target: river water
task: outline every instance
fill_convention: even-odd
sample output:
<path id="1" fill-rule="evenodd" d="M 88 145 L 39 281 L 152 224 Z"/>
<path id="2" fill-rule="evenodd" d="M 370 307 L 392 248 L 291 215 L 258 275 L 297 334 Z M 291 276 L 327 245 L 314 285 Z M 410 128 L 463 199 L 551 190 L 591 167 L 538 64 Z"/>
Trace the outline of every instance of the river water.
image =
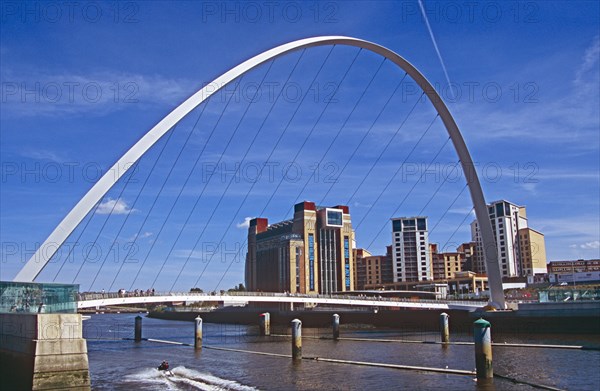
<path id="1" fill-rule="evenodd" d="M 97 314 L 84 321 L 84 336 L 87 340 L 93 390 L 344 390 L 534 390 L 531 386 L 495 378 L 492 384 L 478 384 L 473 376 L 455 375 L 351 365 L 308 360 L 294 362 L 289 358 L 210 349 L 211 347 L 286 354 L 291 352 L 290 339 L 278 337 L 258 337 L 258 326 L 204 324 L 203 343 L 206 348 L 198 352 L 192 347 L 144 341 L 137 343 L 121 338 L 132 338 L 135 314 Z M 303 328 L 303 355 L 359 361 L 467 370 L 474 370 L 475 365 L 473 345 L 453 345 L 446 347 L 436 344 L 321 340 L 309 337 L 330 336 L 331 330 Z M 495 372 L 512 378 L 569 390 L 600 390 L 600 351 L 501 347 L 494 347 L 493 354 Z M 192 322 L 159 320 L 143 317 L 143 337 L 193 344 L 194 326 Z M 343 326 L 341 330 L 342 337 L 397 339 L 433 342 L 439 340 L 437 333 Z M 496 336 L 492 334 L 494 342 L 523 343 L 543 343 L 600 346 L 600 336 L 515 335 Z M 169 360 L 173 374 L 168 376 L 156 369 L 162 360 Z M 451 335 L 451 341 L 472 341 L 469 335 Z M 289 329 L 273 328 L 272 333 L 289 334 Z"/>

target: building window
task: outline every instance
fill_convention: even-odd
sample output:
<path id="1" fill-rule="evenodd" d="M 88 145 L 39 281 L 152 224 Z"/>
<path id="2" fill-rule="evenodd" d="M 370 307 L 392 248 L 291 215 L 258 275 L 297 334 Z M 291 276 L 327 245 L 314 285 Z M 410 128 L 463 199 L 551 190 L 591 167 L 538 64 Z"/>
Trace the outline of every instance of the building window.
<path id="1" fill-rule="evenodd" d="M 327 213 L 327 225 L 332 226 L 342 226 L 342 212 L 330 210 L 328 210 Z"/>
<path id="2" fill-rule="evenodd" d="M 314 277 L 314 266 L 315 262 L 314 251 L 314 234 L 310 233 L 308 237 L 309 267 L 309 290 L 314 290 L 315 288 Z"/>
<path id="3" fill-rule="evenodd" d="M 350 255 L 349 242 L 349 238 L 348 236 L 344 236 L 344 252 L 345 262 L 344 266 L 345 278 L 345 286 L 347 290 L 350 290 L 351 286 L 350 277 Z"/>

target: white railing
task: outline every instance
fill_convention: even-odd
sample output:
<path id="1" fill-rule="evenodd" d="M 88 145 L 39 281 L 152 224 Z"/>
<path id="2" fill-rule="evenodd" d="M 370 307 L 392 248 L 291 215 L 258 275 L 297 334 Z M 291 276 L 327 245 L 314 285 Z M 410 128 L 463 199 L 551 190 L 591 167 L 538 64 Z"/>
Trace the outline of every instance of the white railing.
<path id="1" fill-rule="evenodd" d="M 197 298 L 201 301 L 211 301 L 212 297 L 216 301 L 234 301 L 238 298 L 242 301 L 253 301 L 268 302 L 264 298 L 272 297 L 278 302 L 308 302 L 312 300 L 325 304 L 377 306 L 379 304 L 385 306 L 391 306 L 395 303 L 408 305 L 404 306 L 433 307 L 440 308 L 446 306 L 471 307 L 469 308 L 481 307 L 486 303 L 482 301 L 437 300 L 427 299 L 395 298 L 388 297 L 347 295 L 317 295 L 265 292 L 211 292 L 207 293 L 201 292 L 154 292 L 153 294 L 129 292 L 85 292 L 79 294 L 80 308 L 84 308 L 84 304 L 94 302 L 100 305 L 132 304 L 139 303 L 168 302 L 171 297 L 175 301 L 192 301 Z"/>

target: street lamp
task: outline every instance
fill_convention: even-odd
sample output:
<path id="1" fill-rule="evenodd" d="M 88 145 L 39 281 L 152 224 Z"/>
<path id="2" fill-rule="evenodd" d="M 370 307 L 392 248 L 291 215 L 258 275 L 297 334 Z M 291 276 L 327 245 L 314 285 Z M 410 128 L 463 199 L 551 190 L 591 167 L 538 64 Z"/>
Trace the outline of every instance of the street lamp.
<path id="1" fill-rule="evenodd" d="M 575 281 L 575 268 L 574 270 L 575 261 L 573 261 L 572 264 L 572 277 L 574 289 L 575 289 L 576 284 Z"/>

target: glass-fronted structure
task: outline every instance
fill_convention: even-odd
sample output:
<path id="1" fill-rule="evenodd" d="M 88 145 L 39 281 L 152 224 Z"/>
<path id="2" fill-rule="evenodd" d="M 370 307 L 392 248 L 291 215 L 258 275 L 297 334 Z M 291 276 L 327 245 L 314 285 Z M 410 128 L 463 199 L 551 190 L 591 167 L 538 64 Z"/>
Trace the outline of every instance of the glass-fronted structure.
<path id="1" fill-rule="evenodd" d="M 35 283 L 31 283 L 0 281 L 0 313 L 76 313 L 79 285 L 75 284 Z"/>
<path id="2" fill-rule="evenodd" d="M 545 290 L 539 290 L 539 302 L 557 302 L 580 301 L 593 301 L 600 300 L 600 289 L 549 289 Z"/>

